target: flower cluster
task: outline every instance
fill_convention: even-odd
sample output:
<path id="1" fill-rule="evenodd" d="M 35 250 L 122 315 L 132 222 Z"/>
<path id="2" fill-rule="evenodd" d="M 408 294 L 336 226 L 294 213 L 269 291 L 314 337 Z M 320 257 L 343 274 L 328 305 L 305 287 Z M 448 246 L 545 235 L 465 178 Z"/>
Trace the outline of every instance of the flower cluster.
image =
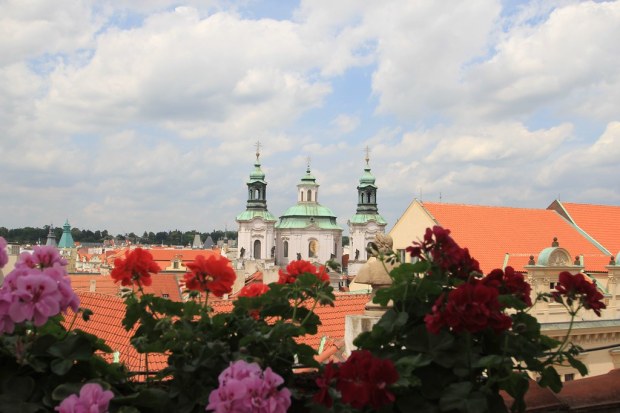
<path id="1" fill-rule="evenodd" d="M 265 293 L 269 290 L 269 286 L 265 284 L 261 283 L 252 283 L 244 286 L 238 293 L 238 297 L 257 297 Z"/>
<path id="2" fill-rule="evenodd" d="M 329 281 L 329 276 L 324 266 L 318 267 L 308 261 L 302 260 L 295 260 L 288 264 L 284 272 L 281 268 L 279 271 L 279 277 L 278 284 L 290 284 L 294 283 L 299 275 L 306 273 L 315 275 L 318 280 L 322 282 L 326 282 Z"/>
<path id="3" fill-rule="evenodd" d="M 238 293 L 238 297 L 258 297 L 266 293 L 270 289 L 268 285 L 261 283 L 252 283 L 244 286 Z M 257 320 L 260 318 L 260 313 L 259 309 L 253 309 L 249 311 L 250 316 Z"/>
<path id="4" fill-rule="evenodd" d="M 492 271 L 481 281 L 484 285 L 490 286 L 498 289 L 500 294 L 509 294 L 513 295 L 523 302 L 528 307 L 532 306 L 531 295 L 531 286 L 524 278 L 523 274 L 516 273 L 512 267 L 508 266 L 503 272 L 501 269 L 496 269 Z"/>
<path id="5" fill-rule="evenodd" d="M 229 294 L 236 279 L 236 275 L 230 264 L 230 262 L 226 257 L 219 255 L 212 255 L 207 258 L 199 254 L 193 263 L 188 263 L 187 266 L 190 271 L 184 275 L 184 277 L 187 289 L 196 291 L 209 292 L 221 298 L 224 294 Z"/>
<path id="6" fill-rule="evenodd" d="M 291 404 L 291 393 L 287 388 L 277 389 L 285 381 L 268 367 L 263 371 L 257 363 L 249 363 L 242 360 L 238 360 L 222 371 L 218 378 L 220 387 L 211 392 L 206 410 L 212 410 L 218 413 L 244 413 L 248 412 L 263 413 L 285 413 Z"/>
<path id="7" fill-rule="evenodd" d="M 467 248 L 461 248 L 450 236 L 450 230 L 435 225 L 433 228 L 427 228 L 424 236 L 422 242 L 414 242 L 412 246 L 408 247 L 406 250 L 412 257 L 424 260 L 429 259 L 433 261 L 441 270 L 461 279 L 468 279 L 473 272 L 477 273 L 481 273 L 478 261 L 471 257 Z"/>
<path id="8" fill-rule="evenodd" d="M 146 250 L 138 247 L 134 249 L 130 252 L 126 252 L 125 259 L 119 258 L 115 259 L 114 264 L 114 268 L 111 272 L 111 276 L 115 282 L 121 282 L 121 286 L 128 286 L 135 285 L 140 288 L 143 286 L 150 286 L 152 283 L 151 274 L 155 274 L 159 272 L 160 268 L 153 258 L 152 254 Z"/>
<path id="9" fill-rule="evenodd" d="M 60 413 L 107 413 L 108 411 L 110 400 L 114 398 L 114 393 L 108 390 L 104 390 L 99 384 L 93 383 L 88 383 L 81 387 L 79 395 L 72 394 L 63 400 L 60 405 L 54 409 Z"/>
<path id="10" fill-rule="evenodd" d="M 556 302 L 562 303 L 565 295 L 568 307 L 572 306 L 574 301 L 579 302 L 584 308 L 593 310 L 599 317 L 602 309 L 606 308 L 606 305 L 601 301 L 604 297 L 598 290 L 594 282 L 586 278 L 581 272 L 574 275 L 565 271 L 559 274 L 559 281 L 556 286 L 556 291 L 551 294 Z"/>
<path id="11" fill-rule="evenodd" d="M 474 333 L 482 331 L 489 327 L 498 333 L 511 327 L 512 322 L 511 318 L 503 312 L 498 300 L 499 292 L 497 288 L 489 287 L 479 282 L 473 283 L 464 283 L 448 293 L 447 301 L 444 294 L 440 296 L 433 307 L 433 312 L 425 317 L 426 326 L 430 332 L 437 334 L 443 326 L 448 326 L 456 333 L 464 331 Z"/>
<path id="12" fill-rule="evenodd" d="M 27 252 L 22 253 L 16 262 L 14 270 L 7 275 L 0 290 L 0 332 L 13 333 L 16 324 L 31 320 L 35 326 L 42 326 L 48 319 L 70 308 L 77 312 L 80 300 L 72 290 L 70 280 L 66 272 L 66 261 L 59 254 L 56 248 L 49 246 L 36 246 L 31 254 Z"/>
<path id="13" fill-rule="evenodd" d="M 357 350 L 352 352 L 349 358 L 338 367 L 331 363 L 327 365 L 322 376 L 315 380 L 320 390 L 314 397 L 314 401 L 332 408 L 333 400 L 329 392 L 330 386 L 334 381 L 336 388 L 340 393 L 342 402 L 346 403 L 355 408 L 360 409 L 370 406 L 375 410 L 394 401 L 395 396 L 388 388 L 398 380 L 399 376 L 392 361 L 377 358 L 370 352 L 366 350 Z"/>

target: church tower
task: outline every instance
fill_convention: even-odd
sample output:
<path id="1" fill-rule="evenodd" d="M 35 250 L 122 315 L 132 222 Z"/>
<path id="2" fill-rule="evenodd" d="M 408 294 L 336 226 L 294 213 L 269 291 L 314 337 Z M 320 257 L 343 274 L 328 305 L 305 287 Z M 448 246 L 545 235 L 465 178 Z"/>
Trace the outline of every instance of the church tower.
<path id="1" fill-rule="evenodd" d="M 337 223 L 337 218 L 331 210 L 318 202 L 318 193 L 319 185 L 311 172 L 309 162 L 305 174 L 297 185 L 297 203 L 286 210 L 279 220 L 275 227 L 276 231 L 276 256 L 278 265 L 285 266 L 292 261 L 301 259 L 322 264 L 330 260 L 341 263 L 342 255 L 342 229 Z"/>
<path id="2" fill-rule="evenodd" d="M 359 269 L 368 260 L 368 254 L 366 249 L 369 243 L 374 241 L 378 233 L 384 234 L 387 221 L 378 213 L 377 196 L 377 187 L 369 165 L 369 151 L 366 147 L 366 166 L 357 186 L 358 196 L 358 200 L 356 214 L 348 221 L 350 241 L 350 246 L 348 272 L 349 276 L 355 276 Z"/>
<path id="3" fill-rule="evenodd" d="M 256 160 L 254 167 L 247 182 L 248 192 L 248 197 L 246 206 L 246 210 L 237 216 L 236 220 L 239 226 L 238 233 L 238 249 L 237 258 L 255 260 L 269 260 L 273 261 L 274 245 L 274 227 L 277 220 L 267 209 L 266 194 L 266 186 L 265 175 L 261 168 L 260 159 L 260 143 L 257 143 Z"/>

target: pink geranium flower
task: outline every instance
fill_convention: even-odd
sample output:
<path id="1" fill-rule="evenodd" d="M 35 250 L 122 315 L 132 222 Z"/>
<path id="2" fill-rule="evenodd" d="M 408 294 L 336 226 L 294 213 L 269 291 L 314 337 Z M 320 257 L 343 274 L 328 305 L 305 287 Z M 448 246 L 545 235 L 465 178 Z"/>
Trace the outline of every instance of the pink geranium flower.
<path id="1" fill-rule="evenodd" d="M 212 410 L 218 413 L 243 413 L 247 412 L 266 413 L 285 413 L 292 403 L 290 399 L 291 393 L 287 388 L 277 389 L 283 383 L 283 379 L 269 368 L 263 371 L 258 364 L 240 360 L 233 363 L 219 375 L 219 387 L 211 392 L 206 410 Z"/>
<path id="2" fill-rule="evenodd" d="M 80 391 L 79 396 L 74 394 L 64 399 L 59 406 L 54 409 L 61 413 L 107 413 L 108 411 L 110 401 L 114 396 L 113 391 L 105 390 L 98 384 L 94 383 L 88 383 L 83 386 Z"/>
<path id="3" fill-rule="evenodd" d="M 66 262 L 53 247 L 35 247 L 33 254 L 25 253 L 20 255 L 14 269 L 6 277 L 0 291 L 0 332 L 12 333 L 17 323 L 31 321 L 37 326 L 41 326 L 50 318 L 71 307 L 75 313 L 79 306 L 79 299 L 72 289 L 65 267 Z"/>
<path id="4" fill-rule="evenodd" d="M 38 326 L 44 325 L 48 318 L 57 315 L 60 311 L 60 300 L 63 298 L 58 290 L 56 282 L 51 278 L 43 274 L 33 274 L 27 276 L 21 277 L 16 280 L 16 288 L 13 292 L 14 299 L 11 304 L 9 310 L 9 314 L 14 322 L 18 323 L 28 320 L 33 320 L 35 325 Z"/>

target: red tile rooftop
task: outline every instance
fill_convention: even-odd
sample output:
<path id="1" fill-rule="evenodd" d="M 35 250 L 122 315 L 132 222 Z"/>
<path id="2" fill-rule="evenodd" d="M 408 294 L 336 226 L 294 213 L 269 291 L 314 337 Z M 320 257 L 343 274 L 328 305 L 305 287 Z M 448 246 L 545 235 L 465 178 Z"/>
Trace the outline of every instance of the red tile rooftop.
<path id="1" fill-rule="evenodd" d="M 94 274 L 70 274 L 72 288 L 77 292 L 95 292 L 103 294 L 115 296 L 119 295 L 121 286 L 120 283 L 115 283 L 113 279 L 108 275 Z M 181 301 L 181 291 L 176 274 L 156 274 L 152 275 L 152 286 L 144 286 L 145 293 L 153 294 L 160 297 L 164 297 L 174 301 Z"/>
<path id="2" fill-rule="evenodd" d="M 484 272 L 503 267 L 507 252 L 509 255 L 507 264 L 522 272 L 531 254 L 536 258 L 544 248 L 550 247 L 554 237 L 558 239 L 560 247 L 564 248 L 574 256 L 583 255 L 586 271 L 606 271 L 605 267 L 609 261 L 609 256 L 599 249 L 556 212 L 552 210 L 436 203 L 424 202 L 423 205 L 439 225 L 450 230 L 452 235 L 460 246 L 468 248 L 472 256 L 480 262 L 481 268 Z"/>
<path id="3" fill-rule="evenodd" d="M 125 304 L 121 298 L 99 293 L 83 292 L 76 292 L 80 299 L 80 306 L 91 310 L 93 314 L 88 322 L 84 321 L 78 314 L 73 327 L 95 335 L 104 340 L 106 344 L 112 348 L 113 352 L 117 353 L 118 361 L 125 364 L 131 372 L 141 372 L 146 370 L 145 355 L 137 352 L 130 343 L 131 331 L 127 332 L 121 324 L 125 314 Z M 167 358 L 164 354 L 152 353 L 149 356 L 149 371 L 157 371 L 163 369 L 167 364 Z M 73 319 L 73 314 L 70 309 L 65 318 L 65 324 L 68 329 Z M 104 358 L 110 362 L 114 361 L 115 354 L 105 354 Z"/>
<path id="4" fill-rule="evenodd" d="M 569 203 L 561 202 L 570 219 L 581 229 L 597 241 L 613 255 L 616 256 L 620 251 L 620 219 L 620 206 L 598 205 Z"/>

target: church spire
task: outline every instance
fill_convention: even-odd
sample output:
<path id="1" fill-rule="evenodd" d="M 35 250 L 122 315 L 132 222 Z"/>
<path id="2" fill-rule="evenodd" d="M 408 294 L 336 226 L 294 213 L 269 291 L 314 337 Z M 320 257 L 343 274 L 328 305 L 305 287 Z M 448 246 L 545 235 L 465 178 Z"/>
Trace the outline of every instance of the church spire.
<path id="1" fill-rule="evenodd" d="M 375 184 L 375 177 L 372 175 L 369 163 L 369 154 L 370 150 L 366 146 L 365 151 L 366 154 L 365 159 L 366 164 L 362 175 L 359 180 L 359 184 L 357 188 L 358 192 L 358 197 L 357 214 L 378 214 L 377 199 L 376 200 L 377 188 Z"/>
<path id="2" fill-rule="evenodd" d="M 254 170 L 251 172 L 249 181 L 247 182 L 248 190 L 247 210 L 260 210 L 265 211 L 267 210 L 266 197 L 266 188 L 267 184 L 265 180 L 265 175 L 261 168 L 260 157 L 260 141 L 256 141 L 256 160 L 254 166 Z"/>

